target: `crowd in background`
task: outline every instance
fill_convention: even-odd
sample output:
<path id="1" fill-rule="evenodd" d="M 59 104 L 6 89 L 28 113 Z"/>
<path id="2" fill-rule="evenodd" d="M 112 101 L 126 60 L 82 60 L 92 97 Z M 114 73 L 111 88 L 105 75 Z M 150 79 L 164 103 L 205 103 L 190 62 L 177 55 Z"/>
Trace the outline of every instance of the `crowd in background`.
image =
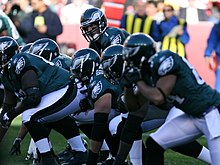
<path id="1" fill-rule="evenodd" d="M 120 23 L 119 27 L 124 29 L 131 34 L 135 32 L 143 32 L 152 36 L 158 42 L 158 46 L 163 50 L 168 49 L 178 53 L 182 56 L 186 57 L 185 45 L 189 42 L 190 38 L 187 28 L 187 24 L 196 24 L 200 22 L 210 22 L 214 24 L 218 23 L 220 19 L 220 1 L 202 0 L 146 0 L 126 0 L 123 9 L 123 15 L 120 19 Z M 79 25 L 82 12 L 91 7 L 97 7 L 105 11 L 105 7 L 104 3 L 113 1 L 102 0 L 104 1 L 96 0 L 1 0 L 0 2 L 1 8 L 11 19 L 23 39 L 24 43 L 31 43 L 40 38 L 50 38 L 57 42 L 57 36 L 61 35 L 64 29 L 63 26 L 68 25 Z M 77 49 L 77 43 L 69 43 L 64 42 L 60 43 L 58 42 L 61 48 L 61 52 L 70 55 Z M 137 17 L 142 19 L 142 23 L 135 25 L 134 21 L 129 23 L 130 28 L 126 23 L 125 16 L 131 15 L 133 14 Z M 154 21 L 152 24 L 142 25 L 147 17 Z M 111 18 L 108 19 L 108 14 L 107 17 L 109 24 Z M 135 26 L 142 28 L 140 29 L 136 28 Z M 214 51 L 209 48 L 210 52 Z M 162 36 L 158 36 L 159 32 Z"/>

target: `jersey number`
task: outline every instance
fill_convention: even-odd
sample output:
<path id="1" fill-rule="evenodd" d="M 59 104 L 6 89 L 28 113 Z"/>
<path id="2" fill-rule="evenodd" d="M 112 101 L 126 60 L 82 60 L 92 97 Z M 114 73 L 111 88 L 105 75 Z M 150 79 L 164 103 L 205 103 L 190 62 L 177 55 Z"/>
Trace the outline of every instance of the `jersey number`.
<path id="1" fill-rule="evenodd" d="M 182 58 L 183 60 L 188 66 L 192 71 L 193 74 L 198 84 L 200 85 L 204 84 L 204 80 L 200 77 L 198 73 L 192 65 L 184 58 Z"/>

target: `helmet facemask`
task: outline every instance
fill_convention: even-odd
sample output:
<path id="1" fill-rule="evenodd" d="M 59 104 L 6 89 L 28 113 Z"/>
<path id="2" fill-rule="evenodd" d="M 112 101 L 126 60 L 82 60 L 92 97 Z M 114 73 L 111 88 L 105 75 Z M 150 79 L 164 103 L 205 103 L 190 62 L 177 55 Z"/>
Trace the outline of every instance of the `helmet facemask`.
<path id="1" fill-rule="evenodd" d="M 106 30 L 107 26 L 107 20 L 104 14 L 100 9 L 96 8 L 92 8 L 88 9 L 82 14 L 80 22 L 81 26 L 80 28 L 82 32 L 83 35 L 88 42 L 95 41 L 99 39 L 102 33 Z"/>
<path id="2" fill-rule="evenodd" d="M 103 27 L 103 26 L 100 20 L 99 21 L 93 22 L 86 26 L 81 26 L 80 28 L 82 32 L 82 34 L 88 42 L 94 41 L 98 40 L 103 32 L 105 31 L 106 27 Z"/>

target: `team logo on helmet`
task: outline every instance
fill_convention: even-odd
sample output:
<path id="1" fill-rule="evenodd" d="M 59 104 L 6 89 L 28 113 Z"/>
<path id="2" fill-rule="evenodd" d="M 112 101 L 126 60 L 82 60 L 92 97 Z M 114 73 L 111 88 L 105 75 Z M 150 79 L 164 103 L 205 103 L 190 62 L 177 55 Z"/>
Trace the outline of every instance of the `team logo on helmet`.
<path id="1" fill-rule="evenodd" d="M 85 22 L 82 22 L 82 26 L 86 25 L 93 22 L 98 21 L 101 19 L 102 13 L 103 12 L 97 11 L 96 11 L 92 13 L 91 17 L 92 18 Z"/>
<path id="2" fill-rule="evenodd" d="M 45 42 L 47 43 L 41 43 L 34 45 L 31 51 L 31 53 L 39 55 L 41 55 L 41 54 L 45 48 L 46 48 L 49 43 L 50 42 Z"/>
<path id="3" fill-rule="evenodd" d="M 14 41 L 4 41 L 6 42 L 2 42 L 0 45 L 0 51 L 2 51 L 2 52 L 6 49 L 12 46 L 13 42 Z"/>

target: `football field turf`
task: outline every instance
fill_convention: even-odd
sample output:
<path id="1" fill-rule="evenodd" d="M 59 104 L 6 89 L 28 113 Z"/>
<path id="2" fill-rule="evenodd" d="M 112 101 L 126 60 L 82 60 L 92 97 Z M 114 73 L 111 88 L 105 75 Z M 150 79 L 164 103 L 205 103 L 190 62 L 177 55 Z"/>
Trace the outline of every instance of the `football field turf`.
<path id="1" fill-rule="evenodd" d="M 30 135 L 28 134 L 22 142 L 21 145 L 21 154 L 17 156 L 15 155 L 11 156 L 9 153 L 13 142 L 18 132 L 20 127 L 21 121 L 20 117 L 17 117 L 13 122 L 2 142 L 1 151 L 1 160 L 4 159 L 4 163 L 0 165 L 29 165 L 30 161 L 26 161 L 25 159 L 30 140 Z M 177 153 L 170 150 L 167 150 L 165 154 L 165 164 L 168 165 L 204 165 L 206 164 L 200 161 Z M 55 153 L 59 153 L 59 152 L 64 150 L 66 145 L 66 142 L 64 138 L 59 134 L 53 131 L 52 130 L 50 137 Z M 204 145 L 206 144 L 205 139 L 202 137 L 198 140 Z M 143 137 L 145 140 L 148 134 L 144 134 Z"/>

